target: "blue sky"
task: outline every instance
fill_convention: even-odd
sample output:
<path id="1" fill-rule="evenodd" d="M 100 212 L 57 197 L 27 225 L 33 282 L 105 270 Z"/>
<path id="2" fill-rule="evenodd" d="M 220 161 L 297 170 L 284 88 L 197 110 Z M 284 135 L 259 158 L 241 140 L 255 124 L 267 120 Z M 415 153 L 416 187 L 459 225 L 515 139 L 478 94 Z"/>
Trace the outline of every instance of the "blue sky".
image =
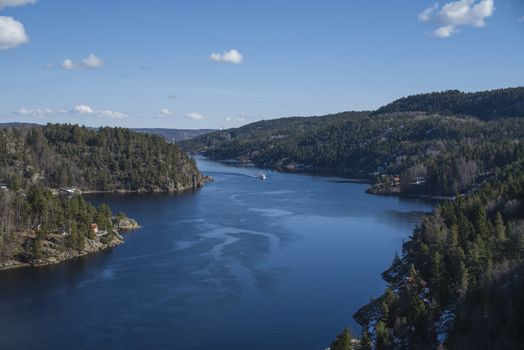
<path id="1" fill-rule="evenodd" d="M 520 0 L 461 0 L 436 3 L 432 0 L 382 0 L 237 1 L 119 0 L 0 0 L 0 121 L 69 122 L 92 126 L 113 125 L 132 127 L 213 128 L 237 126 L 261 119 L 300 115 L 318 115 L 343 111 L 374 109 L 403 95 L 449 89 L 472 91 L 524 85 L 524 2 Z"/>

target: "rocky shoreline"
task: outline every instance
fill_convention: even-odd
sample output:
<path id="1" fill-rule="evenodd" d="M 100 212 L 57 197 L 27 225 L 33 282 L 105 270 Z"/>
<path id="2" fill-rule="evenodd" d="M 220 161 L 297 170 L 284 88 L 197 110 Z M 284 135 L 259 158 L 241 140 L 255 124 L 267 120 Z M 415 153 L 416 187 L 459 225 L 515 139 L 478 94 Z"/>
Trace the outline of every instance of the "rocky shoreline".
<path id="1" fill-rule="evenodd" d="M 0 263 L 0 271 L 24 267 L 35 267 L 55 264 L 72 259 L 102 251 L 119 245 L 124 243 L 124 239 L 121 234 L 124 231 L 136 230 L 141 226 L 133 219 L 125 217 L 116 219 L 113 225 L 113 232 L 109 239 L 104 235 L 97 235 L 92 239 L 86 237 L 85 244 L 82 250 L 77 250 L 67 246 L 68 235 L 53 233 L 48 234 L 41 242 L 41 255 L 37 259 L 32 255 L 31 251 L 34 247 L 36 240 L 36 234 L 33 232 L 26 232 L 20 235 L 21 236 L 19 252 L 12 258 Z"/>
<path id="2" fill-rule="evenodd" d="M 0 270 L 5 270 L 23 267 L 35 267 L 55 264 L 75 258 L 102 251 L 119 245 L 124 242 L 123 238 L 120 234 L 116 234 L 114 238 L 110 242 L 103 243 L 99 240 L 94 240 L 86 239 L 85 247 L 80 251 L 69 249 L 64 249 L 55 243 L 50 242 L 60 240 L 60 235 L 54 235 L 49 235 L 49 236 L 45 243 L 46 247 L 46 252 L 44 257 L 28 261 L 24 261 L 24 254 L 21 255 L 22 260 L 16 259 L 11 259 L 0 264 Z"/>
<path id="3" fill-rule="evenodd" d="M 213 177 L 209 176 L 202 176 L 202 178 L 194 184 L 190 186 L 184 186 L 179 184 L 174 187 L 166 188 L 159 188 L 157 187 L 149 189 L 142 188 L 134 190 L 123 189 L 107 190 L 93 190 L 85 189 L 87 190 L 78 189 L 78 191 L 71 194 L 88 194 L 111 193 L 168 193 L 181 193 L 189 191 L 194 191 L 204 186 L 206 183 L 214 181 Z"/>

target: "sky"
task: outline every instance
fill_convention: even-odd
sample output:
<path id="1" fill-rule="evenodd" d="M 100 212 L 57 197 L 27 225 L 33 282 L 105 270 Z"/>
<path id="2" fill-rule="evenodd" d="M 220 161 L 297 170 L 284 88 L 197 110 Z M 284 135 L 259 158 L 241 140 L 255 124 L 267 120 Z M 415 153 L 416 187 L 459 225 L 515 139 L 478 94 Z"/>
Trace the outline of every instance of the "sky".
<path id="1" fill-rule="evenodd" d="M 94 126 L 190 128 L 226 128 L 240 126 L 257 120 L 291 116 L 313 116 L 352 110 L 371 110 L 406 95 L 450 89 L 476 91 L 524 85 L 524 0 L 464 0 L 436 2 L 432 0 L 272 0 L 256 1 L 234 0 L 110 0 L 0 0 L 0 122 L 64 122 Z"/>

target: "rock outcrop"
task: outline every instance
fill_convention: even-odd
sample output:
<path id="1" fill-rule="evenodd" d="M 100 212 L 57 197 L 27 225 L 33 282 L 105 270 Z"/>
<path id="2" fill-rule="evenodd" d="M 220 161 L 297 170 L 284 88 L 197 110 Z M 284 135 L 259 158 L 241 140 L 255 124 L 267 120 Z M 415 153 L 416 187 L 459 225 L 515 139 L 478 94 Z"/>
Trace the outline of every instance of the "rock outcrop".
<path id="1" fill-rule="evenodd" d="M 133 219 L 126 217 L 117 217 L 113 218 L 113 226 L 118 230 L 134 230 L 139 228 L 140 227 L 138 223 Z"/>
<path id="2" fill-rule="evenodd" d="M 101 231 L 92 237 L 85 237 L 85 241 L 81 249 L 76 249 L 71 246 L 70 234 L 66 233 L 49 233 L 42 239 L 37 241 L 36 232 L 27 232 L 19 234 L 20 240 L 19 242 L 20 246 L 16 255 L 6 260 L 0 261 L 0 270 L 5 270 L 19 267 L 30 266 L 42 266 L 54 264 L 78 257 L 98 252 L 124 243 L 124 239 L 119 233 L 123 231 L 137 229 L 140 227 L 136 220 L 126 217 L 122 217 L 115 221 L 112 232 L 105 232 Z M 38 252 L 36 252 L 35 245 L 39 244 Z"/>

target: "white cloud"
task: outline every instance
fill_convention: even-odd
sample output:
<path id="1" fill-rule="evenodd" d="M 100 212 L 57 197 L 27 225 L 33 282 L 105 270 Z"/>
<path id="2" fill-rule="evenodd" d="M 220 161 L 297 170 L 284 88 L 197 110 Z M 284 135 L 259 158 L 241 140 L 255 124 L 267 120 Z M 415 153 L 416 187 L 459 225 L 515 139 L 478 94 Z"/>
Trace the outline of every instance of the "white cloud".
<path id="1" fill-rule="evenodd" d="M 42 118 L 50 116 L 52 114 L 57 113 L 51 109 L 47 108 L 42 109 L 38 108 L 34 109 L 28 108 L 22 107 L 24 108 L 20 108 L 17 112 L 18 115 L 37 118 Z"/>
<path id="2" fill-rule="evenodd" d="M 81 65 L 84 67 L 89 69 L 93 69 L 102 67 L 104 63 L 100 58 L 95 55 L 91 53 L 85 58 L 81 60 Z"/>
<path id="3" fill-rule="evenodd" d="M 33 4 L 37 2 L 37 0 L 0 0 L 0 10 L 7 7 L 16 7 L 25 5 L 29 4 Z"/>
<path id="4" fill-rule="evenodd" d="M 479 28 L 486 26 L 486 19 L 492 16 L 495 10 L 494 0 L 461 0 L 447 3 L 441 8 L 437 2 L 431 7 L 427 8 L 418 15 L 418 19 L 422 22 L 431 22 L 440 26 L 431 34 L 436 37 L 446 38 L 451 36 L 456 33 L 460 32 L 459 26 L 467 26 Z"/>
<path id="5" fill-rule="evenodd" d="M 101 118 L 119 119 L 128 117 L 130 114 L 111 110 L 95 110 L 88 105 L 80 104 L 71 109 L 62 109 L 40 108 L 33 108 L 23 107 L 13 113 L 15 115 L 32 118 L 45 118 L 49 120 L 51 118 L 72 118 L 77 118 L 80 116 L 91 116 Z"/>
<path id="6" fill-rule="evenodd" d="M 210 56 L 210 60 L 216 62 L 228 63 L 235 64 L 239 64 L 243 62 L 243 55 L 235 49 L 231 49 L 231 50 L 223 52 L 222 54 L 218 53 L 212 53 Z"/>
<path id="7" fill-rule="evenodd" d="M 74 62 L 70 59 L 65 59 L 62 64 L 61 67 L 63 69 L 67 70 L 71 70 L 76 68 Z"/>
<path id="8" fill-rule="evenodd" d="M 128 116 L 127 114 L 121 112 L 109 110 L 104 110 L 97 113 L 99 116 L 108 118 L 117 119 L 124 118 Z"/>
<path id="9" fill-rule="evenodd" d="M 202 120 L 207 118 L 203 115 L 198 113 L 192 112 L 194 113 L 189 113 L 188 112 L 187 117 L 194 120 Z"/>
<path id="10" fill-rule="evenodd" d="M 61 68 L 65 70 L 82 69 L 94 69 L 102 67 L 104 64 L 103 60 L 91 53 L 87 57 L 83 59 L 79 62 L 75 62 L 67 57 L 61 65 Z"/>
<path id="11" fill-rule="evenodd" d="M 524 22 L 524 16 L 520 16 L 522 17 L 518 18 L 518 22 L 522 22 L 520 23 Z"/>
<path id="12" fill-rule="evenodd" d="M 160 110 L 160 115 L 164 116 L 168 116 L 172 114 L 171 113 L 168 109 L 164 108 Z"/>
<path id="13" fill-rule="evenodd" d="M 11 17 L 0 16 L 0 50 L 5 50 L 13 48 L 26 43 L 29 41 L 29 38 L 22 23 L 16 20 Z"/>
<path id="14" fill-rule="evenodd" d="M 427 22 L 428 21 L 432 18 L 433 14 L 439 7 L 438 3 L 435 3 L 433 6 L 426 9 L 418 15 L 418 19 L 423 22 Z"/>
<path id="15" fill-rule="evenodd" d="M 445 26 L 437 28 L 433 33 L 434 36 L 441 38 L 445 38 L 449 37 L 457 32 L 457 30 L 455 26 L 449 25 L 447 26 Z"/>
<path id="16" fill-rule="evenodd" d="M 79 114 L 93 114 L 94 112 L 94 110 L 89 106 L 81 104 L 74 107 L 73 112 Z"/>

